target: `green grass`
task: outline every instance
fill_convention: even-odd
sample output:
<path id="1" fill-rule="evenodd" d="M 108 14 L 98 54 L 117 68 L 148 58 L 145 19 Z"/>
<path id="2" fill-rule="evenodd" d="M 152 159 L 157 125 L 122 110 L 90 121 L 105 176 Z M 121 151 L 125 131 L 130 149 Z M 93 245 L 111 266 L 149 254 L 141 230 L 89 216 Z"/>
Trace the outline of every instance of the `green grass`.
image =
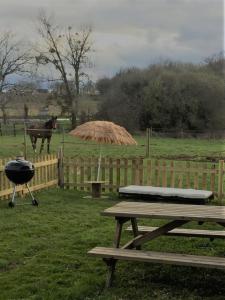
<path id="1" fill-rule="evenodd" d="M 176 159 L 178 157 L 184 160 L 191 158 L 197 160 L 207 157 L 223 158 L 225 155 L 225 144 L 224 140 L 188 139 L 162 138 L 152 138 L 151 142 L 150 151 L 151 157 L 168 158 Z M 104 155 L 121 157 L 136 156 L 146 156 L 146 139 L 144 135 L 137 135 L 139 136 L 134 136 L 139 145 L 135 146 L 102 145 L 102 154 Z M 65 156 L 74 156 L 78 155 L 89 156 L 99 156 L 99 145 L 93 142 L 85 142 L 79 139 L 66 134 L 65 135 L 64 142 Z M 0 157 L 16 156 L 22 154 L 24 150 L 24 138 L 22 134 L 17 136 L 0 136 Z M 57 153 L 60 146 L 62 146 L 62 134 L 54 134 L 51 143 L 51 153 Z M 27 149 L 29 156 L 33 156 L 33 152 L 29 138 L 27 136 Z M 37 148 L 39 152 L 40 146 L 40 141 L 39 139 Z M 46 153 L 46 144 L 43 152 Z"/>
<path id="2" fill-rule="evenodd" d="M 114 287 L 108 290 L 104 290 L 106 268 L 102 260 L 87 256 L 87 251 L 95 246 L 111 246 L 114 232 L 114 219 L 100 216 L 100 211 L 116 203 L 116 196 L 112 195 L 109 199 L 92 200 L 82 198 L 83 194 L 72 190 L 64 190 L 52 189 L 36 194 L 40 202 L 39 207 L 25 206 L 17 206 L 13 209 L 7 208 L 7 202 L 1 201 L 0 206 L 0 292 L 0 299 L 6 300 L 11 299 L 82 299 L 114 300 L 137 299 L 177 299 L 181 300 L 198 299 L 210 299 L 215 300 L 224 299 L 225 287 L 225 272 L 217 270 L 211 270 L 186 267 L 128 262 L 118 262 L 116 272 L 116 278 Z M 211 241 L 198 238 L 162 237 L 150 242 L 145 248 L 148 249 L 174 252 L 225 256 L 224 240 L 217 240 Z M 123 237 L 123 242 L 128 240 L 128 232 Z M 146 223 L 154 225 L 160 223 L 155 221 Z M 208 225 L 212 229 L 216 227 L 212 225 Z M 205 224 L 201 226 L 208 228 Z"/>

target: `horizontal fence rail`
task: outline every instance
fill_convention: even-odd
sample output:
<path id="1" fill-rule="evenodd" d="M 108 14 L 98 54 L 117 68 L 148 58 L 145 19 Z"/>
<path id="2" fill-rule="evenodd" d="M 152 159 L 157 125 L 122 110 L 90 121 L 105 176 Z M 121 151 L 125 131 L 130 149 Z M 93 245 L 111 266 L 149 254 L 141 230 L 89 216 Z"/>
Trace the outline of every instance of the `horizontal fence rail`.
<path id="1" fill-rule="evenodd" d="M 103 191 L 115 192 L 119 187 L 129 185 L 148 185 L 160 187 L 166 187 L 189 188 L 207 190 L 213 191 L 216 196 L 221 199 L 224 195 L 223 187 L 224 181 L 224 172 L 225 174 L 224 163 L 222 160 L 217 163 L 210 163 L 163 160 L 158 160 L 139 158 L 118 158 L 118 159 L 106 157 L 102 158 L 101 165 L 100 181 L 104 182 L 102 185 Z M 82 190 L 90 190 L 90 181 L 94 181 L 97 177 L 98 159 L 94 157 L 88 158 L 77 157 L 75 158 L 65 158 L 63 165 L 63 176 L 61 176 L 62 185 L 66 188 L 72 188 Z"/>
<path id="2" fill-rule="evenodd" d="M 28 183 L 31 191 L 34 191 L 58 185 L 58 159 L 56 155 L 44 155 L 35 158 L 29 159 L 34 164 L 35 168 L 35 174 L 31 181 Z M 11 157 L 6 159 L 0 160 L 0 198 L 8 199 L 12 193 L 13 189 L 13 185 L 7 178 L 4 171 L 5 166 L 8 161 L 12 159 Z M 20 196 L 22 196 L 28 193 L 28 191 L 25 185 L 18 185 L 16 189 Z"/>

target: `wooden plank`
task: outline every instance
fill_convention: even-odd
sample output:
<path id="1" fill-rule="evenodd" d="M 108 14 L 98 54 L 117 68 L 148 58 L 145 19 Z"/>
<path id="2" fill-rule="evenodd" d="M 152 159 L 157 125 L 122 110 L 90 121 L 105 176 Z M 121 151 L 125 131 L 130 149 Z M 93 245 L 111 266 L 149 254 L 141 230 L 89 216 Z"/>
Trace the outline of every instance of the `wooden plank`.
<path id="1" fill-rule="evenodd" d="M 37 180 L 37 184 L 41 184 L 42 180 L 41 174 L 42 168 L 41 169 L 40 167 L 36 169 L 35 167 L 35 173 L 37 173 L 37 177 L 36 175 Z"/>
<path id="2" fill-rule="evenodd" d="M 101 166 L 101 173 L 100 180 L 102 181 L 106 181 L 106 161 L 105 157 L 102 157 Z M 105 186 L 102 185 L 102 191 L 105 192 Z"/>
<path id="3" fill-rule="evenodd" d="M 139 159 L 137 158 L 133 161 L 135 162 L 134 167 L 134 171 L 135 181 L 135 185 L 139 185 L 140 180 L 139 175 L 139 166 L 140 168 L 139 163 Z"/>
<path id="4" fill-rule="evenodd" d="M 188 190 L 191 186 L 190 173 L 190 163 L 188 160 L 186 163 L 186 187 Z"/>
<path id="5" fill-rule="evenodd" d="M 123 218 L 121 219 L 117 219 L 116 222 L 116 227 L 114 239 L 114 243 L 113 244 L 115 248 L 119 248 L 121 238 L 121 234 L 124 221 L 123 222 Z M 108 268 L 108 272 L 106 282 L 106 287 L 110 287 L 112 283 L 114 272 L 115 270 L 116 260 L 111 260 L 107 262 Z"/>
<path id="6" fill-rule="evenodd" d="M 93 157 L 94 166 L 93 170 L 94 168 L 94 179 L 96 182 L 97 178 L 98 170 L 98 166 L 99 158 L 95 157 Z"/>
<path id="7" fill-rule="evenodd" d="M 224 239 L 225 237 L 225 230 L 203 230 L 193 229 L 177 228 L 165 233 L 166 235 L 177 236 L 196 237 L 215 238 L 220 238 Z M 138 226 L 137 231 L 139 233 L 137 234 L 150 232 L 158 228 L 156 227 L 142 226 Z M 132 226 L 129 226 L 126 230 L 126 231 L 133 232 Z"/>
<path id="8" fill-rule="evenodd" d="M 34 191 L 46 188 L 48 187 L 57 185 L 58 181 L 56 180 L 58 179 L 50 181 L 46 184 L 47 183 L 38 184 L 40 185 L 35 185 L 31 186 L 29 185 L 30 190 L 33 191 Z M 6 189 L 2 191 L 0 191 L 0 197 L 8 195 L 11 195 L 13 191 L 13 187 Z M 28 192 L 25 186 L 23 185 L 18 185 L 16 191 L 22 193 L 20 194 L 24 194 L 28 193 Z"/>
<path id="9" fill-rule="evenodd" d="M 112 185 L 113 187 L 113 159 L 111 158 L 109 158 L 109 187 L 110 185 L 109 191 L 112 192 L 113 190 Z"/>
<path id="10" fill-rule="evenodd" d="M 208 172 L 204 171 L 203 171 L 202 178 L 202 189 L 205 190 L 207 189 L 207 173 Z M 202 168 L 205 170 L 207 169 L 207 164 L 205 163 L 204 162 Z"/>
<path id="11" fill-rule="evenodd" d="M 143 158 L 139 158 L 138 163 L 138 179 L 139 185 L 143 185 Z"/>
<path id="12" fill-rule="evenodd" d="M 124 163 L 124 186 L 126 186 L 128 182 L 128 159 L 126 158 L 123 159 Z"/>
<path id="13" fill-rule="evenodd" d="M 172 253 L 161 252 L 147 251 L 133 250 L 113 248 L 99 247 L 95 247 L 87 253 L 92 256 L 97 256 L 103 258 L 119 260 L 137 261 L 168 264 L 180 265 L 196 267 L 210 268 L 225 269 L 225 258 L 221 257 L 204 256 Z"/>
<path id="14" fill-rule="evenodd" d="M 223 181 L 224 177 L 224 161 L 220 160 L 219 162 L 218 177 L 218 197 L 222 202 L 223 192 L 223 183 L 224 179 Z"/>
<path id="15" fill-rule="evenodd" d="M 41 161 L 35 162 L 34 164 L 35 168 L 40 168 L 40 167 L 52 165 L 56 164 L 57 166 L 58 160 L 57 158 L 48 159 L 47 155 L 46 157 L 45 155 L 45 159 Z"/>
<path id="16" fill-rule="evenodd" d="M 178 177 L 178 185 L 177 183 L 178 188 L 183 188 L 183 177 L 184 173 L 180 173 Z M 183 165 L 182 163 L 182 168 L 185 169 L 184 163 Z"/>
<path id="17" fill-rule="evenodd" d="M 198 165 L 196 162 L 196 168 L 195 166 L 196 170 L 194 174 L 194 189 L 198 189 L 199 179 Z"/>
<path id="18" fill-rule="evenodd" d="M 120 187 L 120 176 L 121 178 L 120 173 L 120 159 L 116 159 L 116 183 L 117 187 Z"/>
<path id="19" fill-rule="evenodd" d="M 133 233 L 134 238 L 138 236 L 139 234 L 137 222 L 136 218 L 131 218 L 131 227 L 130 225 L 131 230 Z M 141 246 L 137 246 L 136 249 L 139 250 L 141 249 Z"/>
<path id="20" fill-rule="evenodd" d="M 162 165 L 162 187 L 167 187 L 167 167 L 166 162 L 167 161 L 163 160 Z"/>
<path id="21" fill-rule="evenodd" d="M 92 181 L 92 158 L 90 157 L 88 158 L 87 159 L 87 166 L 86 171 L 87 169 L 86 173 L 87 171 L 87 181 Z M 88 185 L 87 190 L 90 191 L 91 191 L 91 187 L 92 186 Z M 105 170 L 104 166 L 103 165 L 102 172 L 106 171 Z M 103 164 L 105 164 L 104 159 L 103 160 Z M 77 186 L 74 187 L 77 188 Z"/>
<path id="22" fill-rule="evenodd" d="M 83 192 L 84 188 L 84 158 L 81 157 L 80 160 L 80 179 L 81 189 Z"/>
<path id="23" fill-rule="evenodd" d="M 65 166 L 66 175 L 65 178 L 66 179 L 65 186 L 68 190 L 69 189 L 69 185 L 67 184 L 70 180 L 70 167 L 71 169 L 70 163 L 70 159 L 68 158 L 66 158 L 65 163 L 66 168 Z"/>
<path id="24" fill-rule="evenodd" d="M 47 185 L 48 179 L 48 174 L 49 176 L 48 167 L 49 165 L 46 164 L 42 167 L 44 167 L 45 173 L 45 182 Z M 48 160 L 48 156 L 46 154 L 44 157 L 44 160 Z"/>
<path id="25" fill-rule="evenodd" d="M 124 249 L 129 248 L 131 248 L 139 246 L 148 241 L 150 241 L 164 234 L 173 229 L 183 225 L 189 221 L 186 220 L 175 220 L 155 229 L 154 231 L 148 232 L 143 235 L 135 237 L 134 239 L 130 241 L 123 247 Z"/>
<path id="26" fill-rule="evenodd" d="M 132 159 L 131 164 L 132 162 L 131 171 L 131 183 L 134 184 L 135 184 L 135 171 L 136 173 L 135 166 L 135 159 Z"/>
<path id="27" fill-rule="evenodd" d="M 214 163 L 211 167 L 212 170 L 210 178 L 210 190 L 214 192 L 215 190 L 215 178 L 216 172 L 215 174 L 216 170 L 216 166 Z"/>
<path id="28" fill-rule="evenodd" d="M 58 181 L 56 178 L 55 180 L 49 181 L 46 183 L 42 183 L 42 184 L 30 187 L 30 190 L 33 191 L 34 191 L 47 188 L 49 187 L 56 186 L 58 182 Z M 27 193 L 26 191 L 25 189 L 25 193 Z"/>
<path id="29" fill-rule="evenodd" d="M 147 185 L 150 185 L 151 187 L 152 181 L 152 162 L 153 161 L 149 160 L 147 162 Z"/>
<path id="30" fill-rule="evenodd" d="M 77 189 L 77 184 L 78 180 L 77 176 L 78 177 L 77 175 L 78 169 L 76 162 L 76 158 L 74 159 L 75 163 L 70 167 L 73 168 L 73 176 L 74 188 Z M 67 187 L 68 185 L 68 181 L 67 182 Z M 68 180 L 68 178 L 66 179 Z"/>
<path id="31" fill-rule="evenodd" d="M 171 171 L 170 172 L 170 187 L 175 187 L 175 180 L 174 165 L 174 161 L 171 161 L 170 166 Z"/>
<path id="32" fill-rule="evenodd" d="M 160 186 L 160 162 L 161 161 L 157 160 L 155 162 L 155 180 L 156 186 Z"/>
<path id="33" fill-rule="evenodd" d="M 131 217 L 138 218 L 144 217 L 149 218 L 162 219 L 185 220 L 207 221 L 218 222 L 225 222 L 225 207 L 221 206 L 192 205 L 186 204 L 175 204 L 157 203 L 135 202 L 129 202 L 123 201 L 103 211 L 101 214 L 105 216 Z"/>

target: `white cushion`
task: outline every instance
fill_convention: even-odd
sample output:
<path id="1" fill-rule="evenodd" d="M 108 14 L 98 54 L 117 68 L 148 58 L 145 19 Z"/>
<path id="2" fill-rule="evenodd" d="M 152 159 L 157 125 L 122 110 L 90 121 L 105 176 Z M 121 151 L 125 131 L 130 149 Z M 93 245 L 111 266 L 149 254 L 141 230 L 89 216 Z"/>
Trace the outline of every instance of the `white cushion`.
<path id="1" fill-rule="evenodd" d="M 119 188 L 119 193 L 130 194 L 151 195 L 166 197 L 177 197 L 193 199 L 207 199 L 213 195 L 212 191 L 202 190 L 191 189 L 173 188 L 160 187 L 146 186 L 131 185 L 129 186 Z"/>

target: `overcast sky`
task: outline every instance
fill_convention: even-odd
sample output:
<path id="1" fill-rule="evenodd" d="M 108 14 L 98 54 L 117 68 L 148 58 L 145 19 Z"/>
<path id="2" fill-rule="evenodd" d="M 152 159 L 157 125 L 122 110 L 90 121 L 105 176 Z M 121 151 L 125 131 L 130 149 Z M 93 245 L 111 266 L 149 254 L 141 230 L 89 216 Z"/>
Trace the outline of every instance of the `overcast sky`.
<path id="1" fill-rule="evenodd" d="M 33 39 L 35 30 L 34 21 L 37 17 L 39 9 L 44 9 L 49 13 L 53 13 L 58 23 L 64 26 L 72 25 L 75 29 L 84 24 L 92 25 L 93 31 L 92 37 L 96 51 L 93 57 L 95 66 L 91 71 L 93 80 L 105 76 L 111 76 L 121 69 L 132 66 L 145 67 L 161 59 L 170 59 L 188 62 L 201 62 L 205 58 L 223 50 L 224 46 L 224 7 L 223 0 L 37 0 L 0 0 L 0 30 L 11 29 L 23 37 Z"/>

